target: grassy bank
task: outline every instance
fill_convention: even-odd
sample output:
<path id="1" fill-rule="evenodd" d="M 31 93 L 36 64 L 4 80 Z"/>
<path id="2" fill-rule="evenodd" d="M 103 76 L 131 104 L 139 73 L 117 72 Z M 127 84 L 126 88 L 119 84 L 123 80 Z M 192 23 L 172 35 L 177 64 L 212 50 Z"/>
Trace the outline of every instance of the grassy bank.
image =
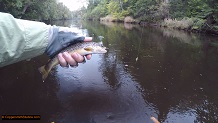
<path id="1" fill-rule="evenodd" d="M 181 30 L 185 30 L 189 31 L 198 32 L 208 33 L 218 35 L 218 26 L 214 24 L 208 23 L 208 20 L 204 19 L 196 18 L 191 18 L 185 17 L 179 20 L 175 19 L 164 19 L 161 23 L 160 25 L 163 27 L 173 28 Z"/>
<path id="2" fill-rule="evenodd" d="M 117 18 L 112 16 L 113 15 L 107 15 L 106 17 L 100 18 L 100 21 L 111 22 L 118 22 L 131 23 L 138 23 L 140 22 L 136 19 L 134 19 L 130 16 L 125 17 L 122 19 Z"/>
<path id="3" fill-rule="evenodd" d="M 180 30 L 184 30 L 188 31 L 212 34 L 218 35 L 218 27 L 215 23 L 213 24 L 209 23 L 207 19 L 193 18 L 183 17 L 185 18 L 179 19 L 175 19 L 165 18 L 164 20 L 157 22 L 148 22 L 142 21 L 135 19 L 130 16 L 125 17 L 123 20 L 119 19 L 116 18 L 110 15 L 107 16 L 99 19 L 101 20 L 99 21 L 108 22 L 118 22 L 127 23 L 138 24 L 142 26 L 159 26 L 163 27 L 176 29 Z"/>

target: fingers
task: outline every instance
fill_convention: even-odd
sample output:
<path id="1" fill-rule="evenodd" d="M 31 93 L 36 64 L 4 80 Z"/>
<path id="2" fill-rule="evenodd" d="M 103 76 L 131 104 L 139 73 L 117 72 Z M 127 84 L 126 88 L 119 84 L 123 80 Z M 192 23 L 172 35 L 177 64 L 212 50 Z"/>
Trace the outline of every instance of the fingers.
<path id="1" fill-rule="evenodd" d="M 60 53 L 58 54 L 58 58 L 59 62 L 62 67 L 67 67 L 68 65 L 68 64 L 72 66 L 77 66 L 79 62 L 80 63 L 84 62 L 84 57 L 77 53 L 73 53 L 71 56 L 69 53 L 65 52 L 64 53 Z"/>
<path id="2" fill-rule="evenodd" d="M 87 56 L 86 54 L 86 59 L 89 60 L 91 59 L 92 55 L 93 54 L 88 54 Z"/>
<path id="3" fill-rule="evenodd" d="M 76 62 L 80 63 L 84 61 L 84 57 L 77 53 L 74 53 L 71 55 L 73 59 L 75 59 Z"/>
<path id="4" fill-rule="evenodd" d="M 76 59 L 72 58 L 72 57 L 69 53 L 65 52 L 63 53 L 63 57 L 69 65 L 73 66 L 77 66 L 77 62 Z"/>
<path id="5" fill-rule="evenodd" d="M 79 62 L 80 63 L 84 62 L 84 59 L 85 61 L 84 57 L 77 53 L 73 53 L 71 56 L 69 53 L 65 52 L 64 53 L 60 53 L 58 54 L 58 58 L 59 62 L 62 67 L 67 67 L 68 65 L 68 64 L 72 66 L 77 66 Z M 85 37 L 84 41 L 92 41 L 92 37 Z M 92 56 L 92 54 L 89 54 L 85 56 L 87 60 L 90 60 Z M 67 29 L 63 28 L 62 31 L 64 31 Z"/>
<path id="6" fill-rule="evenodd" d="M 92 41 L 92 37 L 85 37 L 84 41 Z"/>
<path id="7" fill-rule="evenodd" d="M 66 61 L 63 57 L 63 54 L 61 53 L 58 54 L 58 59 L 60 64 L 62 67 L 66 67 L 67 66 L 67 62 Z"/>

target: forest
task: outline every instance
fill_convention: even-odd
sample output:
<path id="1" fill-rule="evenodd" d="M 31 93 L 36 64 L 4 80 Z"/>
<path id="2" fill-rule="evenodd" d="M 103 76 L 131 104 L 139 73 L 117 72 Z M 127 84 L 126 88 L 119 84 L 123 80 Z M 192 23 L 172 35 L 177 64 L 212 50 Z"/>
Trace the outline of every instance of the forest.
<path id="1" fill-rule="evenodd" d="M 204 30 L 217 33 L 218 27 L 218 0 L 89 0 L 88 7 L 81 10 L 83 14 L 83 18 L 93 20 L 119 21 L 136 22 L 142 22 L 157 23 L 163 26 L 181 29 L 194 30 Z M 124 19 L 127 17 L 132 17 L 129 19 Z"/>
<path id="2" fill-rule="evenodd" d="M 0 11 L 3 12 L 11 13 L 14 17 L 24 19 L 40 21 L 50 20 L 67 19 L 72 19 L 72 13 L 67 7 L 63 5 L 63 3 L 58 2 L 55 0 L 0 0 Z"/>
<path id="3" fill-rule="evenodd" d="M 81 10 L 71 12 L 63 3 L 58 2 L 58 0 L 0 0 L 0 12 L 6 12 L 11 13 L 14 17 L 24 19 L 40 21 L 53 20 L 62 20 L 80 18 L 90 20 L 112 21 L 117 22 L 125 22 L 145 24 L 150 23 L 154 23 L 158 25 L 166 27 L 182 29 L 186 30 L 205 31 L 211 33 L 218 34 L 218 0 L 87 0 L 89 5 L 80 9 Z"/>

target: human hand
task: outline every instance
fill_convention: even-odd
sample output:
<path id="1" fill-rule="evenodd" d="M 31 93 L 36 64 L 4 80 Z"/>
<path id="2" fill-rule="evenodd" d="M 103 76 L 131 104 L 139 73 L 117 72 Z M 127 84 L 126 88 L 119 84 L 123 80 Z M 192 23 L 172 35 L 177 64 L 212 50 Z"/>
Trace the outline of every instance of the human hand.
<path id="1" fill-rule="evenodd" d="M 67 67 L 69 63 L 70 66 L 77 66 L 79 62 L 80 63 L 84 62 L 85 59 L 84 56 L 79 55 L 81 54 L 75 53 L 74 52 L 71 56 L 68 52 L 63 52 L 65 53 L 60 53 L 58 54 L 58 58 L 59 62 L 62 67 Z M 92 37 L 85 37 L 84 41 L 92 41 Z M 90 54 L 85 56 L 87 60 L 90 60 L 92 55 Z"/>
<path id="2" fill-rule="evenodd" d="M 79 42 L 83 42 L 85 38 L 85 37 L 78 34 L 79 33 L 73 32 L 74 31 L 70 28 L 66 27 L 60 27 L 52 26 L 49 31 L 48 40 L 48 45 L 45 52 L 46 52 L 47 55 L 51 58 L 55 57 L 59 52 L 70 45 L 71 45 L 75 44 Z"/>
<path id="3" fill-rule="evenodd" d="M 68 52 L 60 53 L 61 50 L 69 46 L 79 42 L 88 41 L 92 41 L 92 37 L 86 37 L 82 36 L 75 32 L 79 31 L 71 28 L 65 27 L 59 27 L 53 26 L 50 28 L 49 35 L 49 43 L 47 47 L 45 52 L 46 52 L 49 57 L 52 58 L 56 56 L 57 55 L 59 62 L 62 67 L 64 67 L 68 66 L 68 64 L 72 66 L 77 66 L 78 63 L 84 62 L 84 57 L 77 53 L 73 53 L 71 56 Z M 90 60 L 91 58 L 91 54 L 85 56 L 87 60 Z"/>

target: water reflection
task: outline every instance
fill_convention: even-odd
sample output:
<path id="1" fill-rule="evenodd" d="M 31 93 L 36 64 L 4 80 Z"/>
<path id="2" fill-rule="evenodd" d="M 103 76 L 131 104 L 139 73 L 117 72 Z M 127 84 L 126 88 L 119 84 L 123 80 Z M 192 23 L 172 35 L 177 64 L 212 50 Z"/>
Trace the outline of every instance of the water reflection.
<path id="1" fill-rule="evenodd" d="M 80 64 L 78 68 L 70 68 L 68 69 L 57 66 L 52 72 L 45 83 L 42 83 L 41 76 L 36 69 L 48 61 L 45 56 L 40 56 L 29 61 L 23 61 L 6 67 L 0 68 L 0 112 L 3 114 L 40 114 L 42 117 L 42 122 L 58 122 L 62 123 L 71 122 L 82 123 L 111 122 L 122 123 L 120 122 L 133 123 L 151 123 L 150 117 L 153 116 L 163 123 L 170 122 L 182 123 L 205 122 L 214 123 L 218 121 L 218 94 L 217 90 L 218 86 L 218 52 L 217 37 L 212 37 L 203 35 L 191 34 L 174 30 L 144 27 L 144 28 L 134 25 L 127 25 L 111 23 L 111 24 L 106 23 L 76 22 L 69 26 L 76 28 L 81 28 L 81 33 L 87 35 L 94 36 L 95 41 L 99 41 L 98 36 L 103 36 L 103 42 L 109 49 L 107 54 L 101 55 L 93 55 L 92 59 L 84 64 Z"/>
<path id="2" fill-rule="evenodd" d="M 163 122 L 217 122 L 217 116 L 212 114 L 217 114 L 217 101 L 213 102 L 217 98 L 209 101 L 208 98 L 209 97 L 217 93 L 215 90 L 208 93 L 211 88 L 216 89 L 212 86 L 218 87 L 216 81 L 218 72 L 216 69 L 218 59 L 217 56 L 217 47 L 212 44 L 218 39 L 216 38 L 207 36 L 188 34 L 184 32 L 180 32 L 180 36 L 177 31 L 171 31 L 164 29 L 147 28 L 143 29 L 136 28 L 130 31 L 125 30 L 121 32 L 122 28 L 118 28 L 120 25 L 111 26 L 103 31 L 107 33 L 103 35 L 108 39 L 104 42 L 109 46 L 110 51 L 105 57 L 105 64 L 102 68 L 105 77 L 105 81 L 114 88 L 122 83 L 126 84 L 128 81 L 121 81 L 120 78 L 124 78 L 127 72 L 131 74 L 132 81 L 134 80 L 141 85 L 137 88 L 144 93 L 142 93 L 145 100 L 154 105 L 155 112 L 158 116 L 158 119 Z M 205 102 L 210 102 L 211 101 L 215 104 L 211 107 L 210 103 L 205 104 Z M 216 66 L 212 71 L 210 66 Z M 92 33 L 98 33 L 94 29 Z M 122 68 L 126 73 L 123 73 Z M 206 60 L 207 57 L 211 57 Z"/>
<path id="3" fill-rule="evenodd" d="M 47 61 L 47 58 L 43 55 L 33 59 L 29 61 L 22 61 L 15 64 L 14 64 L 0 68 L 0 113 L 3 115 L 41 115 L 41 121 L 44 122 L 44 121 L 48 122 L 48 120 L 54 113 L 55 112 L 59 111 L 60 107 L 60 103 L 57 99 L 57 97 L 56 93 L 59 89 L 56 83 L 43 83 L 40 76 L 42 76 L 38 73 L 37 69 L 39 66 Z M 16 123 L 23 122 L 22 120 L 20 121 L 16 121 Z M 12 121 L 7 121 L 10 122 Z M 39 121 L 34 121 L 37 122 Z"/>

